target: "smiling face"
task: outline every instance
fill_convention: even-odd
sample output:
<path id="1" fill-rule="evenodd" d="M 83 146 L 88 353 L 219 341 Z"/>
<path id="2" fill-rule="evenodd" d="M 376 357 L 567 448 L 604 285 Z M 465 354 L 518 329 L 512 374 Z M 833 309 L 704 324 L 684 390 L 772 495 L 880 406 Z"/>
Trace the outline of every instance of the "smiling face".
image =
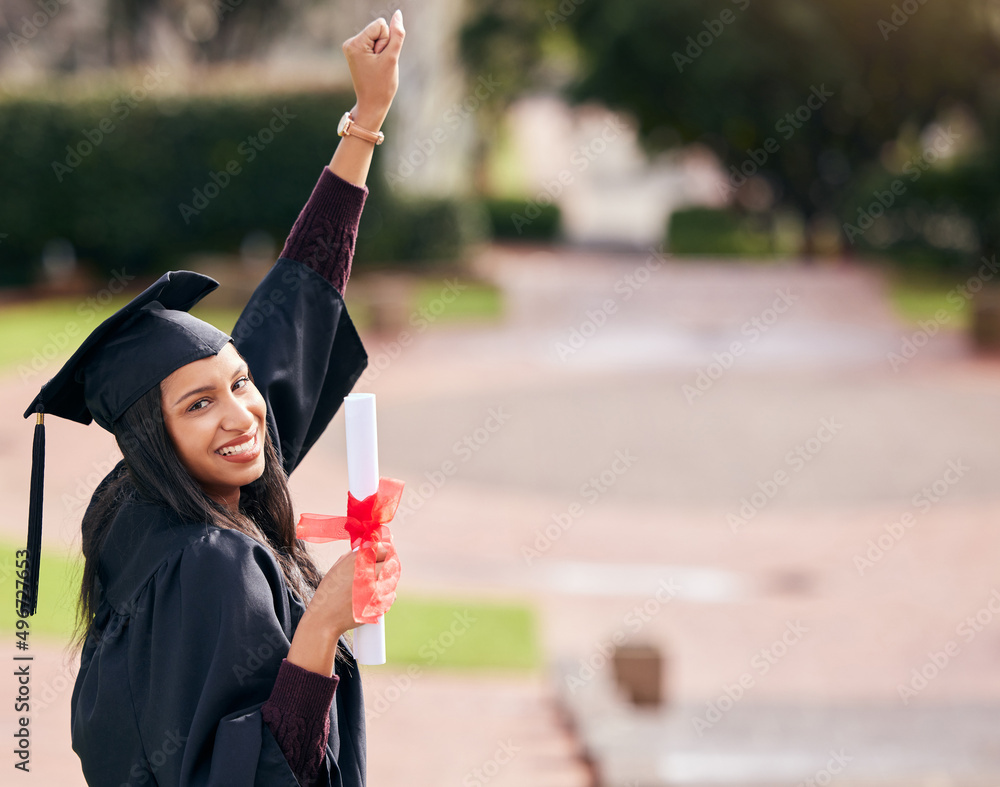
<path id="1" fill-rule="evenodd" d="M 175 371 L 161 382 L 161 405 L 168 434 L 183 465 L 210 497 L 234 509 L 238 505 L 240 488 L 262 476 L 265 467 L 264 442 L 266 434 L 266 406 L 263 398 L 250 379 L 247 365 L 229 342 L 218 354 L 188 364 Z"/>

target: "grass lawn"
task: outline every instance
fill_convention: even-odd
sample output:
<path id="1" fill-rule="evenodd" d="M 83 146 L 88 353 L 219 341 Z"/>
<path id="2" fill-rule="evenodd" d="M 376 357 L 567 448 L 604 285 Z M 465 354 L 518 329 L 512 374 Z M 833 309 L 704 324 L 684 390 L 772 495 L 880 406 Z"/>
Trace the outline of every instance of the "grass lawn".
<path id="1" fill-rule="evenodd" d="M 539 668 L 541 662 L 534 612 L 529 605 L 518 603 L 490 603 L 479 601 L 458 602 L 452 599 L 418 599 L 404 596 L 396 601 L 385 617 L 387 662 L 393 664 L 440 668 L 494 668 L 527 670 Z"/>
<path id="2" fill-rule="evenodd" d="M 890 297 L 893 308 L 902 319 L 915 326 L 919 321 L 936 320 L 936 314 L 942 310 L 949 316 L 945 325 L 953 329 L 966 330 L 970 323 L 970 310 L 968 301 L 962 296 L 948 298 L 949 293 L 965 281 L 948 277 L 913 276 L 897 272 L 890 275 Z"/>
<path id="3" fill-rule="evenodd" d="M 520 603 L 502 603 L 402 596 L 386 615 L 387 637 L 387 661 L 392 664 L 439 668 L 525 670 L 537 669 L 541 662 L 534 611 L 530 606 Z M 67 644 L 74 625 L 76 599 L 79 592 L 83 565 L 82 557 L 60 553 L 50 548 L 42 551 L 38 612 L 29 619 L 29 644 L 37 639 L 54 644 Z M 15 551 L 24 548 L 24 544 L 0 539 L 0 597 L 10 600 L 0 614 L 0 631 L 8 640 L 12 639 L 17 619 L 12 601 L 15 597 Z"/>
<path id="4" fill-rule="evenodd" d="M 68 641 L 74 625 L 76 599 L 79 593 L 83 568 L 83 559 L 61 553 L 51 548 L 43 548 L 40 572 L 39 602 L 37 613 L 29 618 L 29 643 L 36 638 L 43 638 L 49 642 L 60 640 Z M 18 542 L 5 539 L 0 541 L 0 597 L 5 600 L 0 613 L 0 628 L 10 642 L 17 618 L 14 601 L 16 586 L 16 550 L 24 549 L 26 539 Z"/>
<path id="5" fill-rule="evenodd" d="M 0 373 L 14 370 L 25 379 L 36 377 L 39 387 L 49 379 L 95 327 L 129 301 L 130 297 L 116 296 L 103 305 L 76 298 L 50 300 L 0 307 Z M 411 311 L 425 309 L 434 316 L 431 325 L 447 322 L 496 319 L 501 313 L 501 296 L 497 288 L 478 282 L 462 282 L 467 287 L 459 296 L 446 303 L 440 298 L 442 281 L 429 275 L 416 289 Z M 214 308 L 209 305 L 198 304 L 191 313 L 230 334 L 239 315 L 239 310 Z M 366 323 L 364 309 L 358 309 L 355 316 L 352 306 L 352 316 L 359 328 L 365 329 Z M 348 289 L 348 304 L 352 300 Z"/>
<path id="6" fill-rule="evenodd" d="M 498 318 L 502 312 L 502 296 L 499 290 L 493 286 L 480 282 L 461 282 L 466 288 L 450 302 L 446 302 L 440 297 L 442 288 L 440 280 L 435 279 L 422 282 L 416 289 L 416 294 L 413 305 L 414 310 L 425 310 L 436 317 L 436 321 L 489 320 Z"/>

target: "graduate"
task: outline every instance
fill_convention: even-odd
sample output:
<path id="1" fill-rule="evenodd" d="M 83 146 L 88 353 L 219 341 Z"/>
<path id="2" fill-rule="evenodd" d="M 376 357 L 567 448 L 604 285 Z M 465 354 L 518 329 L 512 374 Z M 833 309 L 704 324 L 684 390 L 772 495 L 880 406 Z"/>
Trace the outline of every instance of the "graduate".
<path id="1" fill-rule="evenodd" d="M 316 442 L 365 368 L 368 359 L 342 300 L 351 265 L 373 151 L 398 85 L 398 61 L 405 33 L 400 11 L 387 22 L 379 18 L 343 45 L 358 101 L 339 123 L 340 141 L 287 239 L 280 258 L 258 286 L 229 336 L 188 313 L 218 282 L 192 271 L 169 272 L 96 328 L 62 369 L 41 390 L 24 416 L 54 415 L 87 424 L 93 420 L 114 434 L 124 458 L 96 489 L 81 524 L 85 564 L 80 601 L 81 664 L 71 701 L 72 744 L 89 785 L 338 785 L 365 785 L 366 751 L 363 700 L 357 664 L 343 635 L 358 625 L 352 613 L 353 553 L 345 554 L 323 577 L 296 536 L 287 478 Z M 25 617 L 46 601 L 37 597 L 45 427 L 36 425 L 28 540 L 29 576 L 19 613 Z M 376 570 L 389 565 L 382 545 Z"/>

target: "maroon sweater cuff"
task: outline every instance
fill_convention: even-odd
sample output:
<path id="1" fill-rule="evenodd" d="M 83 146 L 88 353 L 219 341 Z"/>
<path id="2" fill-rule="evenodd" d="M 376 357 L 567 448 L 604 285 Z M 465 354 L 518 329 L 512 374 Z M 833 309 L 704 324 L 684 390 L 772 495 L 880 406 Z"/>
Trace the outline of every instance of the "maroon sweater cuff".
<path id="1" fill-rule="evenodd" d="M 324 759 L 330 730 L 329 712 L 340 677 L 334 675 L 329 677 L 302 668 L 283 659 L 270 697 L 262 707 L 262 717 L 272 732 L 300 784 L 311 785 L 315 781 Z"/>
<path id="2" fill-rule="evenodd" d="M 324 277 L 343 295 L 350 272 L 362 210 L 368 194 L 368 187 L 355 185 L 334 174 L 325 166 L 311 195 L 292 228 L 280 256 L 302 262 Z"/>

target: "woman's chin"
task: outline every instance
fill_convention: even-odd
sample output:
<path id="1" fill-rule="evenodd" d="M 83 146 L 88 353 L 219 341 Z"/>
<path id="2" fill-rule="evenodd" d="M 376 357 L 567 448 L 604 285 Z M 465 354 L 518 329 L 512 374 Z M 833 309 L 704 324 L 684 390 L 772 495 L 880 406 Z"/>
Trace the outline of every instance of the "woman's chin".
<path id="1" fill-rule="evenodd" d="M 237 485 L 242 486 L 252 483 L 262 477 L 265 467 L 262 456 L 260 461 L 256 461 L 249 463 L 233 475 L 238 476 L 239 482 Z"/>

